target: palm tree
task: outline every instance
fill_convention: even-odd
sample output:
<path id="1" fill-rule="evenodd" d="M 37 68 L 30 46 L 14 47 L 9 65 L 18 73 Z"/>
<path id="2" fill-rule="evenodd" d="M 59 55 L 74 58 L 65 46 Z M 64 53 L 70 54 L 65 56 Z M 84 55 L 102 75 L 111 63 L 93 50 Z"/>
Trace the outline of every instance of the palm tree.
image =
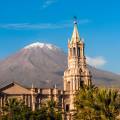
<path id="1" fill-rule="evenodd" d="M 9 115 L 9 119 L 14 119 L 16 117 L 15 113 L 19 113 L 20 109 L 20 107 L 19 109 L 20 103 L 15 99 L 8 99 L 5 104 L 4 108 L 3 109 L 4 113 L 7 114 L 8 117 Z"/>
<path id="2" fill-rule="evenodd" d="M 18 100 L 15 98 L 10 98 L 12 99 L 7 99 L 4 108 L 3 106 L 3 111 L 4 115 L 3 115 L 5 119 L 12 120 L 22 120 L 20 119 L 25 120 L 26 120 L 27 114 L 30 113 L 31 113 L 30 107 L 29 109 L 27 106 L 25 106 L 23 101 L 22 100 Z"/>
<path id="3" fill-rule="evenodd" d="M 119 112 L 120 108 L 120 97 L 118 93 L 118 91 L 110 89 L 103 89 L 99 90 L 96 96 L 96 103 L 98 104 L 94 104 L 99 108 L 101 114 L 101 118 L 105 120 L 116 120 L 116 118 L 119 114 L 120 110 Z"/>
<path id="4" fill-rule="evenodd" d="M 48 101 L 47 101 L 41 105 L 40 109 L 38 109 L 32 113 L 31 117 L 30 115 L 30 120 L 62 120 L 62 117 L 61 112 L 58 107 L 58 105 L 54 100 L 50 100 Z"/>
<path id="5" fill-rule="evenodd" d="M 61 110 L 58 106 L 58 105 L 57 101 L 56 103 L 53 99 L 47 102 L 48 115 L 50 119 L 51 120 L 62 120 L 62 114 Z"/>
<path id="6" fill-rule="evenodd" d="M 85 86 L 76 93 L 75 102 L 76 109 L 77 111 L 74 116 L 75 120 L 116 120 L 116 118 L 119 114 L 120 104 L 120 98 L 117 91 L 116 90 L 108 89 L 99 89 L 94 86 L 90 86 L 90 87 Z"/>
<path id="7" fill-rule="evenodd" d="M 96 86 L 83 86 L 80 90 L 76 92 L 76 96 L 74 101 L 75 103 L 76 110 L 77 110 L 74 116 L 75 120 L 93 120 L 94 116 L 94 112 L 95 112 L 93 108 L 92 109 L 94 99 L 94 95 L 97 88 L 94 87 Z"/>

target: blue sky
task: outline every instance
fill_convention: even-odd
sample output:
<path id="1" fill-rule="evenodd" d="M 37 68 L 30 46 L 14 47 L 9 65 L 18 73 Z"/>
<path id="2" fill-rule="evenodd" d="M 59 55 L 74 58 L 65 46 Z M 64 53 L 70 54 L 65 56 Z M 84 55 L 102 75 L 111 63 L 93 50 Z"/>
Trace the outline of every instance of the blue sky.
<path id="1" fill-rule="evenodd" d="M 71 36 L 73 28 L 73 16 L 77 16 L 78 20 L 78 24 L 80 36 L 85 39 L 85 46 L 86 54 L 88 57 L 88 61 L 93 65 L 102 69 L 111 71 L 116 73 L 120 73 L 120 53 L 119 55 L 120 47 L 120 9 L 119 4 L 120 6 L 120 0 L 0 0 L 0 59 L 3 59 L 15 53 L 22 48 L 27 45 L 38 41 L 42 42 L 55 44 L 63 49 L 67 52 L 67 41 Z"/>

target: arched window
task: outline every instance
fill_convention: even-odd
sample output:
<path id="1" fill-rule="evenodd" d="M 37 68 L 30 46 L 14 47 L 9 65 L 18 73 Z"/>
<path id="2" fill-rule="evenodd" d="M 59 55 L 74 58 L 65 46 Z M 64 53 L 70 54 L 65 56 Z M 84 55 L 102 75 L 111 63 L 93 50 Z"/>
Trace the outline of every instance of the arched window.
<path id="1" fill-rule="evenodd" d="M 65 107 L 66 112 L 69 112 L 69 108 L 70 110 L 69 106 L 71 105 L 67 104 L 66 105 L 66 109 Z"/>
<path id="2" fill-rule="evenodd" d="M 76 51 L 74 46 L 73 51 L 73 56 L 77 55 L 76 54 Z"/>
<path id="3" fill-rule="evenodd" d="M 67 91 L 70 91 L 70 82 L 68 80 L 67 85 L 67 89 L 66 87 Z"/>
<path id="4" fill-rule="evenodd" d="M 80 87 L 83 87 L 84 83 L 84 81 L 82 80 L 80 80 Z"/>

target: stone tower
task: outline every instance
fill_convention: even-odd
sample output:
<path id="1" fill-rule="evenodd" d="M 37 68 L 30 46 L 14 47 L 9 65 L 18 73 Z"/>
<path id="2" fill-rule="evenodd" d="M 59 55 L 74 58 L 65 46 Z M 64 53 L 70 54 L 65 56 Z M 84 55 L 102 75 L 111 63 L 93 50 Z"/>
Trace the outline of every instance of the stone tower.
<path id="1" fill-rule="evenodd" d="M 74 106 L 73 102 L 74 104 L 74 96 L 76 91 L 80 89 L 80 87 L 84 84 L 88 86 L 91 84 L 91 76 L 90 72 L 87 67 L 86 60 L 84 52 L 84 43 L 82 39 L 80 38 L 77 27 L 77 23 L 78 22 L 74 21 L 74 28 L 71 40 L 68 40 L 68 67 L 66 71 L 65 69 L 64 76 L 64 88 L 65 98 L 64 103 L 65 101 L 65 105 L 64 107 L 66 112 L 71 113 L 71 111 L 75 110 Z"/>

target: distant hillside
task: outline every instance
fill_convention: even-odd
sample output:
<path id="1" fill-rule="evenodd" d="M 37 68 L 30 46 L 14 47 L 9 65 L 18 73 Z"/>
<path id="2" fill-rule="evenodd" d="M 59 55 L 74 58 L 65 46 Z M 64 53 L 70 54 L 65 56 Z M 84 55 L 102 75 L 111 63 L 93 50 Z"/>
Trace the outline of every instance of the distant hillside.
<path id="1" fill-rule="evenodd" d="M 28 87 L 31 87 L 33 81 L 35 87 L 42 87 L 40 88 L 47 87 L 53 87 L 56 83 L 57 87 L 62 88 L 63 86 L 63 73 L 66 68 L 67 64 L 67 57 L 65 53 L 62 50 L 55 46 L 50 44 L 36 43 L 29 45 L 24 48 L 17 53 L 0 62 L 0 87 L 1 87 L 13 81 L 17 81 L 19 83 Z M 120 76 L 106 71 L 99 70 L 90 66 L 89 67 L 90 71 L 91 70 L 93 76 L 93 80 L 94 84 L 101 86 L 115 86 L 120 87 Z"/>

